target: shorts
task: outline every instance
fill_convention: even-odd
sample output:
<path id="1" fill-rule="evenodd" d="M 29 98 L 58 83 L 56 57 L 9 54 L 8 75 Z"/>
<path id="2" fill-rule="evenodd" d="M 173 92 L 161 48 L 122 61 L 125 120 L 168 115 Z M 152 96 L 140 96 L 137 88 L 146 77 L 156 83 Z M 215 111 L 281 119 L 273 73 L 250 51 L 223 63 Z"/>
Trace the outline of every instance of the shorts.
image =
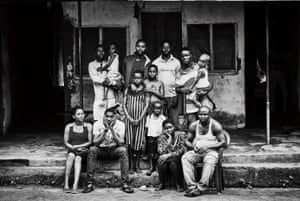
<path id="1" fill-rule="evenodd" d="M 157 141 L 158 137 L 154 137 L 148 136 L 147 137 L 146 153 L 149 155 L 158 155 L 157 146 L 158 148 L 157 144 Z"/>

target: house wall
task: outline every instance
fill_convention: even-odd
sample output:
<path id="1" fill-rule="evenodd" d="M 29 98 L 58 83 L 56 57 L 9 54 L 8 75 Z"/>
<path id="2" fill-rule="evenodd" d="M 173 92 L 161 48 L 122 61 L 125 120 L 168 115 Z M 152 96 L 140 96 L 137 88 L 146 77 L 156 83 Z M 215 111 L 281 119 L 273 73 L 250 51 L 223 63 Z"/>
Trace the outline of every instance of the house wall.
<path id="1" fill-rule="evenodd" d="M 244 72 L 244 6 L 242 3 L 226 2 L 186 2 L 182 3 L 178 2 L 146 2 L 143 11 L 163 12 L 172 11 L 182 12 L 182 39 L 183 45 L 187 45 L 187 31 L 186 24 L 213 23 L 223 23 L 228 22 L 237 24 L 237 44 L 238 56 L 241 60 L 241 70 L 236 73 L 226 74 L 211 74 L 210 78 L 214 85 L 214 89 L 210 94 L 218 106 L 217 112 L 215 112 L 216 118 L 220 120 L 228 127 L 241 127 L 245 126 L 245 95 Z M 109 26 L 111 25 L 128 27 L 128 46 L 127 55 L 134 52 L 135 41 L 139 38 L 140 32 L 139 20 L 134 18 L 134 2 L 118 1 L 101 1 L 97 0 L 93 2 L 82 2 L 82 22 L 83 26 Z M 93 94 L 92 84 L 89 78 L 84 78 L 84 105 L 85 109 L 92 110 Z M 77 22 L 77 3 L 65 2 L 63 6 L 66 19 L 71 20 L 76 27 Z M 71 94 L 71 106 L 79 103 L 79 95 L 78 91 Z"/>

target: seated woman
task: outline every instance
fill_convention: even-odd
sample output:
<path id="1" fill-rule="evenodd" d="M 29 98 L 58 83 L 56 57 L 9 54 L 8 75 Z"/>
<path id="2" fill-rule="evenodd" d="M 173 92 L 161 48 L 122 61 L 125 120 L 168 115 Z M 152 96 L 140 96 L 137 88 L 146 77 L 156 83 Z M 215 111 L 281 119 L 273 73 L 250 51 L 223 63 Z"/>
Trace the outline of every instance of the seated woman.
<path id="1" fill-rule="evenodd" d="M 69 193 L 78 193 L 78 184 L 81 171 L 81 165 L 82 157 L 86 155 L 88 151 L 88 147 L 92 144 L 92 124 L 84 122 L 85 116 L 83 109 L 80 107 L 74 107 L 72 115 L 74 122 L 67 124 L 65 128 L 64 135 L 64 142 L 68 150 L 65 171 L 65 179 L 64 192 Z M 74 162 L 75 160 L 74 169 L 74 178 L 73 189 L 71 190 L 69 186 L 69 179 L 71 171 Z"/>
<path id="2" fill-rule="evenodd" d="M 156 191 L 161 190 L 165 188 L 167 171 L 171 173 L 171 177 L 169 178 L 174 178 L 176 185 L 178 193 L 179 192 L 183 191 L 182 186 L 181 188 L 180 182 L 181 168 L 181 157 L 185 151 L 184 139 L 184 135 L 180 132 L 176 132 L 174 124 L 171 120 L 167 119 L 162 123 L 163 129 L 163 134 L 159 136 L 158 141 L 158 151 L 159 155 L 157 168 L 158 168 L 159 177 L 160 183 Z"/>

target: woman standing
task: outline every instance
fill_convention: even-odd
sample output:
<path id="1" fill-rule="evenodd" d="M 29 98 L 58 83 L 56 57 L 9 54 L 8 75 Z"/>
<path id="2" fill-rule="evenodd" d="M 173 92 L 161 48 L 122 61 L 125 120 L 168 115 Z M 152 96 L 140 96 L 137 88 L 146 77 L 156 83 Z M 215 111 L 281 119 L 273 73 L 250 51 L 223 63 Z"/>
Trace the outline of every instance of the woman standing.
<path id="1" fill-rule="evenodd" d="M 83 109 L 80 107 L 75 107 L 73 111 L 72 115 L 74 122 L 67 124 L 65 128 L 64 135 L 64 141 L 66 148 L 67 146 L 68 151 L 65 170 L 65 179 L 64 192 L 69 193 L 77 193 L 78 189 L 78 184 L 81 171 L 82 162 L 82 158 L 87 154 L 88 148 L 92 142 L 92 124 L 84 122 L 85 116 Z M 73 164 L 74 164 L 74 181 L 72 190 L 70 190 L 69 183 L 69 179 L 71 171 Z M 75 160 L 75 165 L 74 162 Z"/>
<path id="2" fill-rule="evenodd" d="M 139 170 L 139 164 L 140 156 L 145 146 L 145 133 L 146 113 L 148 109 L 149 103 L 149 96 L 145 91 L 145 87 L 143 83 L 143 71 L 138 70 L 133 73 L 133 77 L 132 82 L 129 86 L 125 91 L 124 100 L 124 111 L 126 118 L 126 130 L 125 139 L 128 146 L 129 158 L 129 165 L 131 170 L 138 172 Z"/>
<path id="3" fill-rule="evenodd" d="M 162 123 L 163 129 L 163 133 L 158 139 L 158 151 L 159 155 L 158 162 L 158 167 L 157 165 L 159 176 L 160 184 L 156 190 L 161 190 L 165 188 L 166 178 L 167 173 L 170 172 L 170 178 L 174 178 L 178 192 L 184 191 L 183 190 L 180 184 L 180 176 L 182 172 L 181 169 L 181 157 L 185 151 L 184 138 L 184 134 L 181 132 L 176 132 L 174 124 L 169 118 Z"/>

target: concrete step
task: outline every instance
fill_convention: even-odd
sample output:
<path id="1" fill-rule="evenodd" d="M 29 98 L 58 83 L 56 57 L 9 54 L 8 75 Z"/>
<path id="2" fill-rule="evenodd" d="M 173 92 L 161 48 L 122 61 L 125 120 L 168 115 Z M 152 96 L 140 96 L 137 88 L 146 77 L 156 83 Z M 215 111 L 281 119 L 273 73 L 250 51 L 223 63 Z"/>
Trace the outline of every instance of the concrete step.
<path id="1" fill-rule="evenodd" d="M 243 164 L 237 163 L 224 163 L 224 171 L 225 185 L 228 187 L 244 187 L 248 186 L 259 187 L 300 187 L 300 163 L 247 163 Z M 44 167 L 26 167 L 7 166 L 5 167 L 0 167 L 0 185 L 29 184 L 41 184 L 57 186 L 62 186 L 64 179 L 64 166 Z M 112 170 L 108 171 L 97 172 L 96 177 L 96 184 L 99 186 L 120 186 L 120 171 Z M 158 176 L 156 172 L 150 177 L 145 175 L 145 170 L 142 173 L 130 175 L 130 178 L 134 187 L 138 187 L 142 185 L 153 185 L 158 183 Z M 86 174 L 82 172 L 81 183 L 85 182 Z"/>
<path id="2" fill-rule="evenodd" d="M 300 162 L 300 153 L 296 152 L 297 153 L 266 153 L 257 152 L 253 153 L 240 153 L 236 154 L 232 153 L 224 153 L 224 163 L 296 163 Z M 17 156 L 0 156 L 0 166 L 20 166 L 41 167 L 60 166 L 64 166 L 66 158 L 62 156 L 50 157 L 39 157 Z M 102 167 L 106 170 L 118 170 L 120 169 L 118 160 L 106 160 L 101 163 Z M 149 164 L 145 161 L 141 160 L 140 165 L 142 169 L 149 169 Z"/>

